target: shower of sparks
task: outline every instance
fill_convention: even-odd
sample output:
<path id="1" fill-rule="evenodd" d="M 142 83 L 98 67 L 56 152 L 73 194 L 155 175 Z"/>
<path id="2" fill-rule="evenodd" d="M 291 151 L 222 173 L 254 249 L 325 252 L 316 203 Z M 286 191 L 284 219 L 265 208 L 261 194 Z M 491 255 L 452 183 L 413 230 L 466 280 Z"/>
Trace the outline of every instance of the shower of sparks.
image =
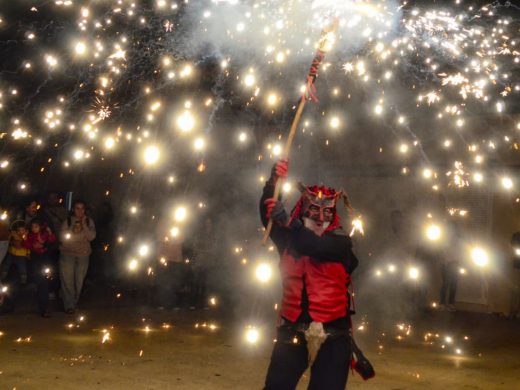
<path id="1" fill-rule="evenodd" d="M 376 144 L 380 155 L 391 148 L 403 174 L 435 191 L 465 191 L 470 187 L 496 186 L 515 195 L 519 184 L 505 172 L 495 172 L 489 161 L 498 161 L 503 153 L 518 153 L 520 123 L 513 122 L 520 91 L 519 18 L 508 2 L 497 2 L 481 7 L 468 6 L 462 0 L 438 9 L 430 1 L 426 7 L 401 5 L 396 1 L 270 0 L 251 3 L 235 1 L 154 1 L 152 6 L 133 1 L 109 0 L 93 2 L 55 1 L 41 3 L 42 15 L 52 15 L 39 23 L 20 23 L 0 6 L 2 32 L 13 30 L 19 51 L 1 71 L 0 108 L 3 120 L 0 129 L 0 178 L 37 168 L 37 174 L 47 175 L 50 166 L 79 173 L 106 160 L 132 197 L 124 203 L 124 216 L 140 222 L 146 215 L 145 203 L 134 189 L 143 185 L 142 174 L 159 174 L 169 189 L 194 189 L 194 175 L 202 182 L 211 171 L 210 152 L 220 151 L 220 160 L 232 159 L 233 153 L 246 153 L 252 165 L 270 164 L 283 153 L 281 128 L 296 99 L 306 93 L 305 78 L 297 71 L 313 57 L 322 29 L 338 18 L 331 56 L 321 66 L 316 85 L 317 104 L 309 112 L 297 137 L 315 142 L 319 136 L 331 136 L 330 144 L 357 143 L 349 133 L 357 115 L 370 118 L 382 134 L 393 136 L 392 145 Z M 198 195 L 181 199 L 163 205 L 169 224 L 164 235 L 173 242 L 188 234 L 186 222 L 196 219 L 209 202 Z M 143 273 L 152 277 L 159 272 L 150 265 L 154 250 L 146 244 L 130 247 L 123 261 L 130 274 Z M 399 276 L 419 285 L 426 269 L 386 261 L 372 271 L 379 282 Z M 461 276 L 492 264 L 491 252 L 478 246 L 468 250 L 468 268 L 459 268 Z M 423 340 L 461 355 L 468 352 L 455 337 L 428 333 Z M 427 238 L 434 243 L 447 236 L 434 217 L 424 230 Z M 235 248 L 236 261 L 249 271 L 254 266 L 245 243 Z M 254 118 L 244 126 L 222 120 L 225 108 Z M 272 266 L 262 263 L 252 272 L 263 285 L 273 278 Z M 471 217 L 469 204 L 446 208 L 446 217 Z M 21 144 L 35 154 L 45 154 L 45 165 L 21 158 Z M 400 342 L 413 334 L 411 324 L 401 323 L 394 329 Z M 246 328 L 244 338 L 249 344 L 257 344 L 262 336 L 256 327 Z M 443 154 L 439 162 L 429 158 L 425 144 L 435 142 Z M 352 219 L 350 235 L 365 233 L 362 218 Z M 117 239 L 117 247 L 132 246 L 129 233 Z M 195 327 L 213 332 L 220 326 L 206 321 Z M 257 185 L 266 181 L 267 168 L 252 179 Z M 31 186 L 20 178 L 15 184 L 20 191 L 29 191 Z M 480 124 L 482 117 L 497 119 L 495 127 Z M 112 340 L 110 330 L 102 330 L 101 344 Z M 11 2 L 27 11 L 34 13 L 25 2 Z M 276 135 L 264 130 L 267 123 L 276 129 Z M 166 259 L 156 259 L 160 267 L 168 266 Z M 211 296 L 209 303 L 213 308 L 220 301 Z M 7 285 L 1 287 L 0 293 L 8 293 Z M 15 342 L 31 342 L 30 336 Z M 80 327 L 77 321 L 66 328 Z M 365 322 L 357 329 L 367 331 Z M 261 132 L 252 126 L 260 122 Z M 146 324 L 143 333 L 152 329 Z"/>
<path id="2" fill-rule="evenodd" d="M 41 103 L 54 106 L 44 114 L 44 121 L 50 129 L 71 131 L 78 144 L 86 143 L 92 157 L 117 144 L 140 148 L 143 140 L 153 134 L 160 142 L 174 136 L 170 127 L 176 128 L 189 137 L 196 152 L 204 153 L 212 134 L 201 136 L 200 131 L 209 125 L 214 112 L 199 112 L 199 107 L 211 107 L 220 96 L 198 97 L 190 92 L 190 84 L 198 77 L 200 60 L 183 46 L 187 41 L 199 45 L 209 42 L 221 49 L 220 68 L 225 79 L 237 78 L 235 96 L 249 106 L 262 106 L 274 113 L 280 105 L 291 101 L 301 85 L 301 78 L 291 72 L 296 63 L 307 61 L 312 54 L 321 29 L 330 24 L 332 18 L 338 18 L 338 29 L 333 40 L 338 62 L 322 64 L 322 76 L 337 84 L 344 76 L 359 89 L 365 89 L 374 102 L 371 114 L 383 118 L 394 116 L 396 124 L 412 126 L 424 102 L 439 120 L 438 125 L 458 131 L 467 128 L 471 111 L 479 110 L 501 116 L 507 113 L 520 88 L 514 69 L 520 65 L 516 19 L 508 13 L 510 7 L 496 3 L 479 8 L 456 2 L 452 9 L 410 8 L 395 1 L 377 2 L 314 0 L 305 7 L 298 1 L 271 0 L 250 6 L 238 2 L 222 1 L 180 4 L 159 1 L 153 9 L 133 3 L 116 0 L 88 7 L 60 1 L 46 6 L 73 38 L 62 48 L 55 46 L 42 55 L 28 46 L 19 72 L 36 72 L 40 66 L 56 78 L 75 77 L 76 83 L 69 88 L 66 83 L 57 97 L 45 92 L 45 83 L 36 86 L 36 94 L 25 92 L 5 76 L 0 97 L 1 108 L 10 119 L 11 129 L 6 129 L 15 141 L 29 142 L 38 135 L 43 138 L 58 137 L 60 133 L 42 133 L 26 113 Z M 468 155 L 460 155 L 451 163 L 455 168 L 447 171 L 447 186 L 462 188 L 478 180 L 479 173 L 463 168 L 476 157 L 470 147 Z M 407 88 L 412 97 L 416 93 L 416 104 L 391 97 L 401 93 L 403 86 L 392 81 L 399 72 L 411 75 Z M 343 118 L 354 108 L 347 105 L 344 113 L 324 112 L 322 127 L 341 128 Z M 182 86 L 175 97 L 184 101 L 183 108 L 174 115 L 167 105 L 169 87 Z M 69 26 L 59 12 L 64 7 L 72 9 L 78 22 Z M 163 42 L 167 34 L 178 37 L 180 44 L 176 48 Z M 38 44 L 38 30 L 25 33 L 30 45 Z M 260 59 L 245 62 L 243 54 L 257 51 Z M 146 127 L 156 123 L 171 123 L 158 132 Z M 145 110 L 148 101 L 162 96 L 167 98 Z M 157 44 L 154 51 L 144 56 L 142 47 Z M 200 173 L 206 171 L 206 161 L 194 164 Z M 84 109 L 90 96 L 94 101 L 94 110 Z M 412 149 L 403 142 L 400 151 L 408 155 Z M 341 98 L 340 88 L 334 85 L 332 95 Z M 143 32 L 139 41 L 131 38 L 138 30 Z M 246 133 L 240 133 L 239 142 L 246 142 Z M 292 87 L 279 91 L 279 83 Z M 58 148 L 68 148 L 67 142 Z M 274 147 L 272 157 L 278 156 Z"/>

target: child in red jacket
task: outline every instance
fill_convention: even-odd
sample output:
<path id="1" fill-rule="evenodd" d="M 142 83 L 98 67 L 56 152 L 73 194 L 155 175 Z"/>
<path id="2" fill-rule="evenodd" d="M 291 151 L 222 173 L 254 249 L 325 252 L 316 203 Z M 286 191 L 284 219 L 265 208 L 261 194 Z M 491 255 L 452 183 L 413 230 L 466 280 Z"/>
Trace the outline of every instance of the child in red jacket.
<path id="1" fill-rule="evenodd" d="M 49 246 L 56 242 L 56 236 L 47 225 L 36 219 L 30 222 L 30 232 L 26 241 L 26 246 L 31 252 L 31 257 L 30 266 L 31 264 L 33 278 L 37 285 L 37 294 L 40 313 L 43 317 L 50 317 L 50 312 L 48 306 L 50 285 L 53 275 L 53 271 L 52 262 L 49 256 Z"/>

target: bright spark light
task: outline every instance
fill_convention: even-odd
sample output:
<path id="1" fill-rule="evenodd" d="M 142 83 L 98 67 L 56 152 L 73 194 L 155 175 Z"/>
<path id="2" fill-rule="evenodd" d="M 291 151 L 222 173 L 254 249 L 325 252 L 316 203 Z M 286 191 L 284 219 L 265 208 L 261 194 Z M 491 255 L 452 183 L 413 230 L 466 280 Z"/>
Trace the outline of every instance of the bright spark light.
<path id="1" fill-rule="evenodd" d="M 143 153 L 143 157 L 144 161 L 147 165 L 154 165 L 159 161 L 160 155 L 160 151 L 158 147 L 153 145 L 151 145 L 146 147 Z"/>
<path id="2" fill-rule="evenodd" d="M 245 331 L 245 340 L 250 344 L 255 344 L 259 342 L 260 336 L 259 330 L 253 327 L 247 327 Z"/>
<path id="3" fill-rule="evenodd" d="M 149 254 L 150 253 L 150 249 L 148 245 L 146 244 L 144 244 L 139 247 L 138 252 L 140 257 L 147 257 Z"/>
<path id="4" fill-rule="evenodd" d="M 105 148 L 109 150 L 113 148 L 115 146 L 115 142 L 114 138 L 110 137 L 107 137 L 105 140 L 104 144 Z"/>
<path id="5" fill-rule="evenodd" d="M 275 93 L 270 93 L 269 95 L 268 93 L 267 100 L 266 99 L 268 106 L 272 107 L 276 106 L 279 100 L 279 98 L 277 94 Z"/>
<path id="6" fill-rule="evenodd" d="M 431 169 L 427 168 L 423 170 L 422 174 L 425 179 L 429 179 L 433 177 L 433 171 Z"/>
<path id="7" fill-rule="evenodd" d="M 75 50 L 76 54 L 81 56 L 85 54 L 87 50 L 87 47 L 85 43 L 83 42 L 77 42 L 75 45 Z"/>
<path id="8" fill-rule="evenodd" d="M 360 216 L 357 218 L 353 219 L 351 223 L 352 228 L 349 235 L 351 237 L 356 233 L 354 232 L 359 232 L 363 237 L 364 233 L 363 221 Z"/>
<path id="9" fill-rule="evenodd" d="M 256 82 L 256 79 L 254 75 L 252 74 L 247 74 L 244 78 L 244 82 L 245 86 L 249 88 L 255 86 Z"/>
<path id="10" fill-rule="evenodd" d="M 135 259 L 131 259 L 128 264 L 128 267 L 130 271 L 133 271 L 137 270 L 139 264 L 137 260 Z"/>
<path id="11" fill-rule="evenodd" d="M 502 177 L 501 179 L 501 183 L 504 189 L 509 190 L 511 190 L 513 187 L 514 186 L 513 181 L 510 177 Z"/>
<path id="12" fill-rule="evenodd" d="M 181 131 L 185 133 L 190 132 L 194 129 L 195 125 L 195 119 L 191 112 L 188 110 L 186 110 L 178 117 L 176 122 L 178 127 Z"/>
<path id="13" fill-rule="evenodd" d="M 408 274 L 409 278 L 413 280 L 417 280 L 419 278 L 420 274 L 418 268 L 414 267 L 410 267 L 408 270 Z"/>
<path id="14" fill-rule="evenodd" d="M 282 146 L 279 144 L 275 144 L 272 148 L 272 154 L 275 156 L 280 156 L 282 152 Z"/>
<path id="15" fill-rule="evenodd" d="M 174 212 L 174 217 L 175 221 L 179 222 L 183 222 L 186 220 L 187 216 L 187 210 L 184 206 L 180 206 L 176 208 Z"/>
<path id="16" fill-rule="evenodd" d="M 180 229 L 179 228 L 174 226 L 170 230 L 170 236 L 174 238 L 178 237 L 180 233 Z"/>
<path id="17" fill-rule="evenodd" d="M 483 174 L 479 172 L 475 172 L 473 175 L 473 179 L 476 183 L 480 183 L 483 182 L 484 178 Z"/>
<path id="18" fill-rule="evenodd" d="M 482 268 L 487 266 L 489 263 L 489 258 L 488 254 L 483 248 L 479 247 L 476 247 L 471 249 L 471 258 L 475 265 Z"/>
<path id="19" fill-rule="evenodd" d="M 431 241 L 438 241 L 440 238 L 442 234 L 442 230 L 441 229 L 438 225 L 434 224 L 430 224 L 430 225 L 426 227 L 426 237 Z"/>
<path id="20" fill-rule="evenodd" d="M 106 343 L 106 342 L 111 340 L 111 337 L 110 332 L 105 329 L 101 332 L 103 333 L 102 340 L 102 344 Z"/>
<path id="21" fill-rule="evenodd" d="M 340 117 L 335 116 L 331 118 L 329 123 L 331 128 L 333 129 L 337 129 L 341 126 L 341 122 L 339 118 Z"/>
<path id="22" fill-rule="evenodd" d="M 265 263 L 261 263 L 256 267 L 255 274 L 256 278 L 262 283 L 266 283 L 271 280 L 272 274 L 272 268 L 270 264 Z"/>
<path id="23" fill-rule="evenodd" d="M 193 68 L 190 64 L 186 64 L 182 69 L 179 74 L 181 78 L 186 78 L 190 77 L 193 73 Z"/>
<path id="24" fill-rule="evenodd" d="M 241 143 L 245 143 L 248 139 L 247 133 L 242 131 L 238 135 L 238 141 Z"/>
<path id="25" fill-rule="evenodd" d="M 193 146 L 196 151 L 200 151 L 199 152 L 204 150 L 206 146 L 206 142 L 204 138 L 200 137 L 199 137 L 194 140 Z"/>

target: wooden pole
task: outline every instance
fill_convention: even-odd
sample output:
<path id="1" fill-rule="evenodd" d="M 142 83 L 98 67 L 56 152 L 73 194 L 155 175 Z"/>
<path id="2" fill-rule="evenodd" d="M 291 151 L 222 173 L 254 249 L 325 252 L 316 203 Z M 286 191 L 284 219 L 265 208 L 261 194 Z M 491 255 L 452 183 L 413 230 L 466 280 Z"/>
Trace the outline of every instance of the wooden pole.
<path id="1" fill-rule="evenodd" d="M 300 100 L 295 116 L 293 119 L 284 149 L 283 157 L 288 159 L 291 149 L 292 143 L 306 103 L 317 74 L 318 67 L 323 59 L 325 54 L 328 50 L 331 43 L 331 35 L 336 31 L 338 24 L 337 18 L 333 23 L 331 27 L 323 30 L 321 36 L 317 53 L 311 66 L 307 80 L 306 89 L 304 94 Z M 266 246 L 273 224 L 273 220 L 270 218 L 264 234 L 262 244 Z M 282 182 L 281 178 L 278 178 L 275 184 L 274 195 L 273 194 L 274 199 L 278 199 L 282 186 Z"/>

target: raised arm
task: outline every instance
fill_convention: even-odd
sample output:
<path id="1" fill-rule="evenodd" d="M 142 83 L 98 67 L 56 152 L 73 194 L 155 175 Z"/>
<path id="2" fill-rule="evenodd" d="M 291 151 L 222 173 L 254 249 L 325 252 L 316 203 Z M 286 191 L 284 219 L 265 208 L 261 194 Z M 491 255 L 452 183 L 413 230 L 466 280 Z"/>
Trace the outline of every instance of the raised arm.
<path id="1" fill-rule="evenodd" d="M 82 232 L 84 235 L 85 239 L 89 241 L 93 241 L 95 239 L 96 235 L 96 230 L 94 222 L 91 218 L 85 217 L 88 218 L 88 223 L 87 225 L 87 220 L 86 218 L 83 222 L 83 228 Z"/>
<path id="2" fill-rule="evenodd" d="M 260 201 L 259 208 L 261 221 L 264 227 L 267 226 L 272 209 L 268 207 L 269 201 L 273 199 L 276 180 L 280 177 L 287 177 L 288 165 L 287 160 L 280 160 L 274 165 L 269 179 L 264 186 L 262 195 Z M 279 252 L 282 253 L 286 246 L 290 230 L 275 223 L 270 233 L 270 237 L 275 244 Z"/>

